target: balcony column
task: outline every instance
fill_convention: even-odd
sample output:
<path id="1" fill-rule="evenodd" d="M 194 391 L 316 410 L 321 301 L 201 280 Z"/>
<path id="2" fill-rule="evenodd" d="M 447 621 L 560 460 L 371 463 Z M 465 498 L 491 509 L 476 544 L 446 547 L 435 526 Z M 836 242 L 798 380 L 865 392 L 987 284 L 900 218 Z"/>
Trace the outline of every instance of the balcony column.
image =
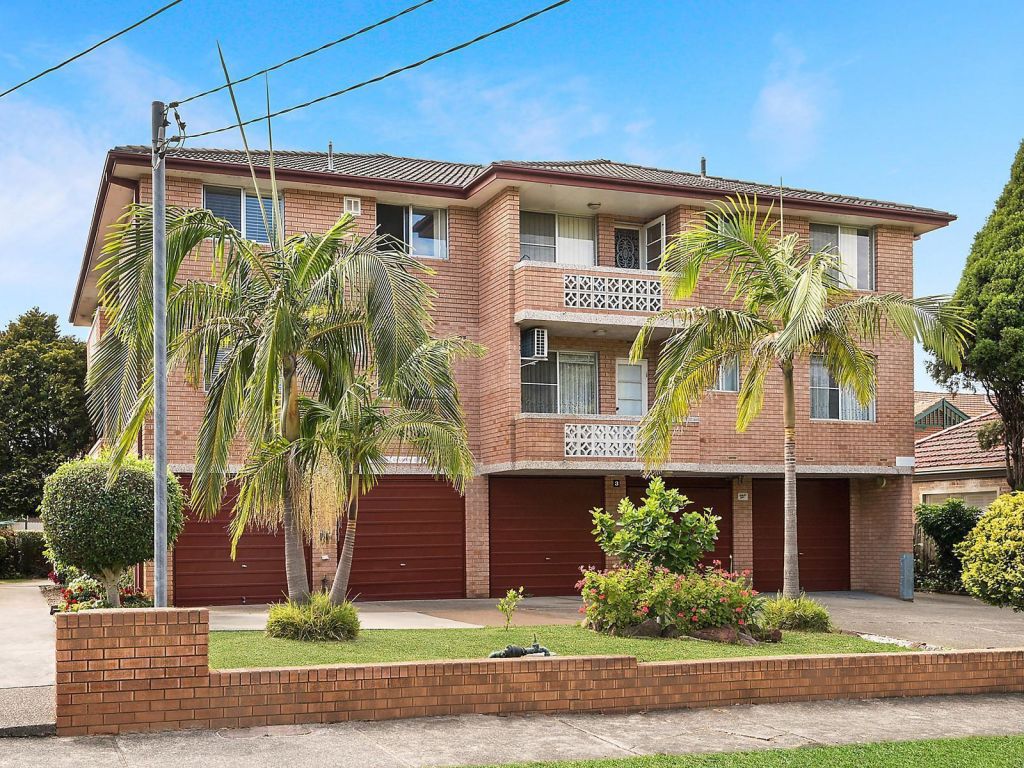
<path id="1" fill-rule="evenodd" d="M 489 480 L 487 475 L 476 475 L 467 483 L 465 495 L 465 573 L 467 598 L 486 598 L 490 595 L 489 578 Z"/>
<path id="2" fill-rule="evenodd" d="M 623 475 L 607 475 L 605 478 L 605 510 L 614 514 L 621 500 L 627 496 L 627 488 L 626 477 Z M 618 566 L 620 564 L 617 559 L 610 556 L 606 558 L 606 567 L 610 568 Z"/>
<path id="3" fill-rule="evenodd" d="M 753 557 L 753 532 L 752 509 L 753 505 L 752 486 L 752 481 L 750 477 L 735 477 L 732 481 L 733 545 L 733 569 L 737 571 L 748 569 L 752 571 L 754 566 Z"/>

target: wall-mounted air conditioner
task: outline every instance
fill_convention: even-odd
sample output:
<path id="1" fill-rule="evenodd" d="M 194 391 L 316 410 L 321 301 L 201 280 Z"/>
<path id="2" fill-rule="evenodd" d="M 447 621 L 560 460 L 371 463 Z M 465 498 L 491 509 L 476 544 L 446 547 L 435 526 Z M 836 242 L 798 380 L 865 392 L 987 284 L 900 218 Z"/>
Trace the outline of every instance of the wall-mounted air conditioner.
<path id="1" fill-rule="evenodd" d="M 521 332 L 521 360 L 531 362 L 547 360 L 548 355 L 548 332 L 546 328 L 536 327 L 538 328 L 523 329 Z"/>

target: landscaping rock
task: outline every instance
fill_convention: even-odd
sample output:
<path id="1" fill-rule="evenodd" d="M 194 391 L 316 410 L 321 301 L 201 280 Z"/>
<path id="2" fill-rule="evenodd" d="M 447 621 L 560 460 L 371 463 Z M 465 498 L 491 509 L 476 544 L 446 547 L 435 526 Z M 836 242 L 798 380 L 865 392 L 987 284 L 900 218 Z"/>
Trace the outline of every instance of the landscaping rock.
<path id="1" fill-rule="evenodd" d="M 743 645 L 752 646 L 757 645 L 758 641 L 748 632 L 744 629 L 738 630 L 738 643 Z"/>
<path id="2" fill-rule="evenodd" d="M 735 627 L 727 626 L 692 630 L 689 634 L 698 639 L 715 642 L 734 644 L 739 641 L 739 635 Z"/>
<path id="3" fill-rule="evenodd" d="M 621 628 L 618 632 L 619 635 L 625 637 L 639 637 L 654 638 L 661 637 L 663 628 L 656 619 L 650 618 L 637 625 L 631 627 Z"/>

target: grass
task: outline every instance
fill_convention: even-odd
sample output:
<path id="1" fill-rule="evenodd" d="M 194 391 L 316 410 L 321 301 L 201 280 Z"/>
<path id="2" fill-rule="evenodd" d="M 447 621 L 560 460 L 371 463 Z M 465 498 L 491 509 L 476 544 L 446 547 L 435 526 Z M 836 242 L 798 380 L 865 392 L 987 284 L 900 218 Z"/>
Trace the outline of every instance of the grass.
<path id="1" fill-rule="evenodd" d="M 834 747 L 820 747 L 706 755 L 660 756 L 620 759 L 507 764 L 501 768 L 634 768 L 878 768 L 882 767 L 917 768 L 1017 768 L 1024 764 L 1024 736 L 1004 737 L 975 737 L 959 739 L 869 744 Z"/>
<path id="2" fill-rule="evenodd" d="M 509 632 L 502 628 L 403 630 L 365 630 L 352 642 L 307 642 L 271 638 L 260 632 L 217 631 L 210 634 L 209 651 L 211 668 L 298 666 L 428 660 L 485 658 L 490 652 L 510 644 L 529 645 L 536 634 L 538 641 L 559 655 L 631 655 L 642 661 L 695 660 L 757 656 L 907 651 L 903 648 L 873 642 L 851 635 L 786 631 L 782 643 L 752 646 L 730 645 L 687 639 L 646 639 L 613 637 L 597 633 L 575 625 L 512 628 Z"/>

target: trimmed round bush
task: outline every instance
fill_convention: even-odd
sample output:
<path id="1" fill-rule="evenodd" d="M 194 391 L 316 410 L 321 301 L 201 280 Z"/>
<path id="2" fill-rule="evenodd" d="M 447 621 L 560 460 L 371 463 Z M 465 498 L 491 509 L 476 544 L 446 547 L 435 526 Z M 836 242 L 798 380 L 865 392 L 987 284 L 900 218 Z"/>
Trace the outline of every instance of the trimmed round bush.
<path id="1" fill-rule="evenodd" d="M 41 512 L 46 539 L 56 561 L 80 569 L 101 581 L 106 589 L 109 605 L 120 607 L 118 579 L 126 569 L 153 558 L 153 462 L 129 458 L 125 460 L 112 483 L 108 483 L 111 467 L 109 459 L 101 457 L 71 461 L 58 468 L 45 482 Z M 183 492 L 177 478 L 169 472 L 166 480 L 168 491 L 167 532 L 168 546 L 172 546 L 183 526 Z"/>
<path id="2" fill-rule="evenodd" d="M 312 595 L 308 603 L 303 604 L 291 601 L 270 606 L 266 632 L 269 637 L 306 641 L 350 641 L 355 639 L 360 629 L 358 613 L 354 605 L 347 601 L 339 605 L 333 605 L 328 594 L 324 592 L 317 592 Z"/>
<path id="3" fill-rule="evenodd" d="M 1024 493 L 1016 492 L 999 496 L 981 517 L 975 527 L 956 549 L 962 563 L 962 582 L 968 593 L 988 603 L 1002 607 L 1009 606 L 1015 611 L 1024 611 Z"/>
<path id="4" fill-rule="evenodd" d="M 761 630 L 785 630 L 827 632 L 832 628 L 831 619 L 826 607 L 803 594 L 797 598 L 778 597 L 764 600 L 760 603 L 755 621 Z"/>

